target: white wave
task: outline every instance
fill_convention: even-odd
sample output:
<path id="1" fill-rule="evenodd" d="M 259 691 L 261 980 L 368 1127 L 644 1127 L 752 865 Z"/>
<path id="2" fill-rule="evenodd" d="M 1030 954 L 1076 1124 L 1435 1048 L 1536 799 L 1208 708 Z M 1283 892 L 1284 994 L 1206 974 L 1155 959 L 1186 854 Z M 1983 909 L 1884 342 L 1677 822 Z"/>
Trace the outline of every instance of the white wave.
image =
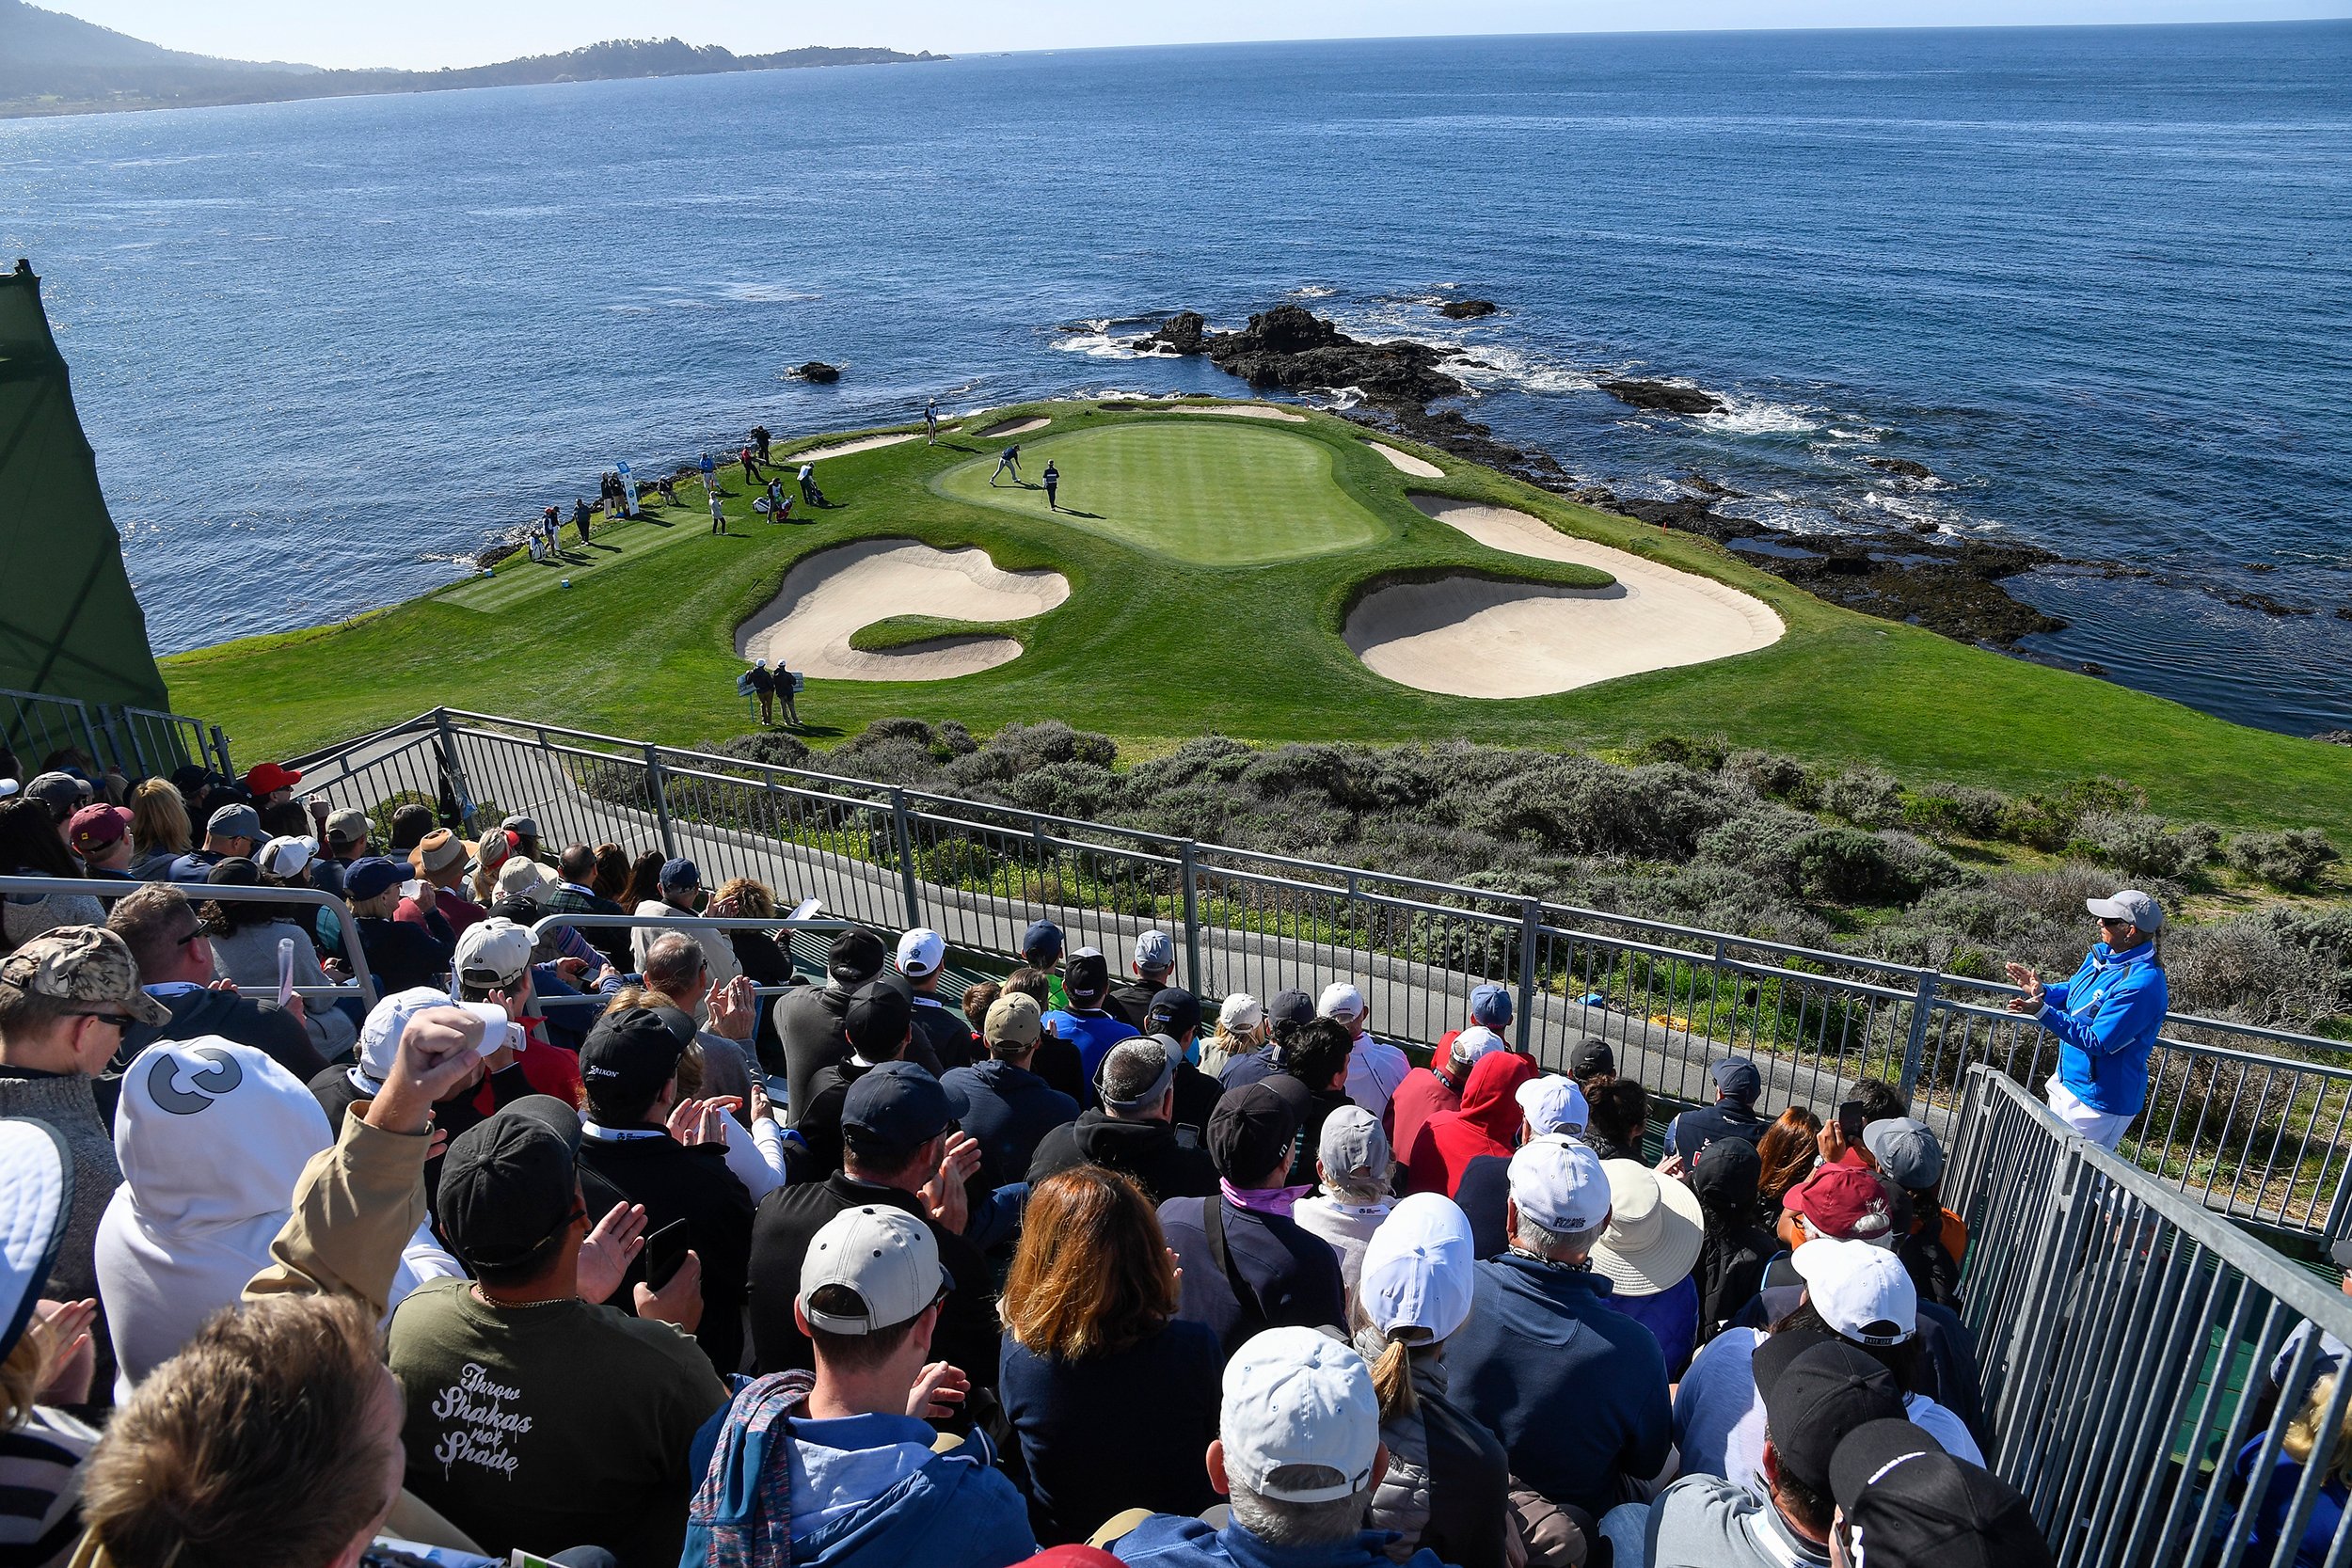
<path id="1" fill-rule="evenodd" d="M 1069 334 L 1057 341 L 1052 346 L 1058 351 L 1100 358 L 1128 358 L 1139 356 L 1136 347 L 1143 335 L 1121 339 L 1103 330 Z"/>
<path id="2" fill-rule="evenodd" d="M 1292 296 L 1301 298 L 1320 298 L 1328 297 L 1335 293 L 1336 290 L 1329 286 L 1315 284 L 1309 284 L 1291 291 Z"/>
<path id="3" fill-rule="evenodd" d="M 1567 393 L 1592 390 L 1597 385 L 1592 374 L 1577 365 L 1542 354 L 1487 342 L 1479 344 L 1472 358 L 1452 361 L 1440 367 L 1473 388 L 1503 388 L 1538 393 Z"/>
<path id="4" fill-rule="evenodd" d="M 1321 396 L 1311 395 L 1308 400 L 1311 406 L 1324 407 L 1335 412 L 1343 412 L 1359 406 L 1367 401 L 1368 394 L 1359 387 L 1348 386 L 1331 389 Z"/>
<path id="5" fill-rule="evenodd" d="M 1813 435 L 1824 428 L 1819 411 L 1760 399 L 1719 393 L 1715 395 L 1726 405 L 1722 411 L 1698 417 L 1701 423 L 1712 429 L 1734 435 Z"/>
<path id="6" fill-rule="evenodd" d="M 802 303 L 815 301 L 822 297 L 816 293 L 789 289 L 778 284 L 752 282 L 731 282 L 718 285 L 718 292 L 723 298 L 739 303 Z"/>

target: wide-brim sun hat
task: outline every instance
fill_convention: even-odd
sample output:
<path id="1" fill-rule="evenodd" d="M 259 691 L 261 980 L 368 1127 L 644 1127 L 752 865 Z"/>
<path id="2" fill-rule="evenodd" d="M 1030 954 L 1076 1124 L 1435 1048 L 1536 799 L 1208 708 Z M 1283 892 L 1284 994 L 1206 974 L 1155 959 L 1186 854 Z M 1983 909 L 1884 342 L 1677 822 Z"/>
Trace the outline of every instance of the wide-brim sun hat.
<path id="1" fill-rule="evenodd" d="M 45 1122 L 13 1118 L 0 1121 L 0 1358 L 12 1352 L 26 1330 L 54 1267 L 70 1221 L 73 1191 L 72 1157 L 61 1136 Z"/>
<path id="2" fill-rule="evenodd" d="M 1704 1216 L 1696 1196 L 1680 1180 L 1660 1176 L 1636 1160 L 1603 1161 L 1611 1190 L 1612 1218 L 1591 1256 L 1592 1267 L 1611 1280 L 1616 1291 L 1627 1295 L 1653 1295 L 1672 1289 L 1690 1275 L 1698 1259 L 1704 1241 Z"/>

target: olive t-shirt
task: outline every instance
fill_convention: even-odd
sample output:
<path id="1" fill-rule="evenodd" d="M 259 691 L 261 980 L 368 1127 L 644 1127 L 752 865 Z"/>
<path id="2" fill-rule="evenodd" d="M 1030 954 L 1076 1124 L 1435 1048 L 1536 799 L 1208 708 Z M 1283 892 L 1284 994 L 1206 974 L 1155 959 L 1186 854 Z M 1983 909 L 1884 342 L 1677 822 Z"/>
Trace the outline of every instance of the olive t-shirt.
<path id="1" fill-rule="evenodd" d="M 544 1555 L 584 1544 L 604 1545 L 628 1568 L 675 1568 L 681 1553 L 688 1507 L 697 1478 L 688 1473 L 687 1452 L 696 1429 L 730 1397 L 694 1339 L 670 1324 L 577 1301 L 495 1308 L 475 1298 L 469 1280 L 430 1281 L 399 1304 L 389 1328 L 389 1363 L 405 1392 L 407 1487 L 490 1552 L 503 1558 L 515 1547 Z"/>

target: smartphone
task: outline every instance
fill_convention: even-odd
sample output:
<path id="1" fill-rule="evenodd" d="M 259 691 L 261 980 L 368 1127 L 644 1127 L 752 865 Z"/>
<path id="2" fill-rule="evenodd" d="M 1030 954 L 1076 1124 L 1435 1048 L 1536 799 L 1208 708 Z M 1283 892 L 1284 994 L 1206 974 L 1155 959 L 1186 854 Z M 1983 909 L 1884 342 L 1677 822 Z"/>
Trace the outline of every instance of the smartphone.
<path id="1" fill-rule="evenodd" d="M 1859 1101 L 1851 1101 L 1840 1103 L 1836 1111 L 1841 1135 L 1845 1143 L 1851 1147 L 1858 1147 L 1862 1144 L 1865 1126 L 1865 1108 Z"/>
<path id="2" fill-rule="evenodd" d="M 678 1220 L 655 1231 L 646 1240 L 644 1253 L 647 1285 L 656 1291 L 663 1289 L 676 1273 L 689 1250 L 688 1221 Z"/>

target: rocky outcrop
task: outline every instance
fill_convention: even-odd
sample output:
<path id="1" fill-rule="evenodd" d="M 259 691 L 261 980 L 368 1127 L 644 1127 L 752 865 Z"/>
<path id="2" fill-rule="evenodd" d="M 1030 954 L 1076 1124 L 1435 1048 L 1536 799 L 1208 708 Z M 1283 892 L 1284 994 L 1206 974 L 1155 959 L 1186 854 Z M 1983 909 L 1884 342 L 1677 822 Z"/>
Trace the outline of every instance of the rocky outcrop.
<path id="1" fill-rule="evenodd" d="M 1637 408 L 1692 416 L 1721 412 L 1725 406 L 1720 400 L 1699 388 L 1649 379 L 1615 379 L 1599 382 L 1600 388 L 1620 401 Z"/>
<path id="2" fill-rule="evenodd" d="M 1464 384 L 1436 368 L 1458 351 L 1404 341 L 1372 344 L 1350 338 L 1330 323 L 1295 305 L 1284 305 L 1252 316 L 1245 329 L 1206 339 L 1206 352 L 1214 363 L 1255 387 L 1291 389 L 1356 388 L 1376 404 L 1418 408 L 1437 399 L 1463 393 Z"/>
<path id="3" fill-rule="evenodd" d="M 1186 356 L 1201 354 L 1206 346 L 1206 321 L 1199 312 L 1184 311 L 1169 318 L 1159 329 L 1137 340 L 1132 346 L 1136 353 Z"/>
<path id="4" fill-rule="evenodd" d="M 1449 320 L 1460 321 L 1480 319 L 1499 313 L 1501 307 L 1493 301 L 1476 298 L 1449 301 L 1438 308 L 1438 314 Z"/>
<path id="5" fill-rule="evenodd" d="M 1865 460 L 1869 467 L 1896 476 L 1918 480 L 1927 480 L 1934 477 L 1931 469 L 1916 461 L 1902 458 L 1872 456 Z"/>
<path id="6" fill-rule="evenodd" d="M 838 381 L 842 373 L 840 368 L 822 361 L 811 360 L 798 367 L 790 373 L 803 380 L 815 384 L 831 384 Z"/>

